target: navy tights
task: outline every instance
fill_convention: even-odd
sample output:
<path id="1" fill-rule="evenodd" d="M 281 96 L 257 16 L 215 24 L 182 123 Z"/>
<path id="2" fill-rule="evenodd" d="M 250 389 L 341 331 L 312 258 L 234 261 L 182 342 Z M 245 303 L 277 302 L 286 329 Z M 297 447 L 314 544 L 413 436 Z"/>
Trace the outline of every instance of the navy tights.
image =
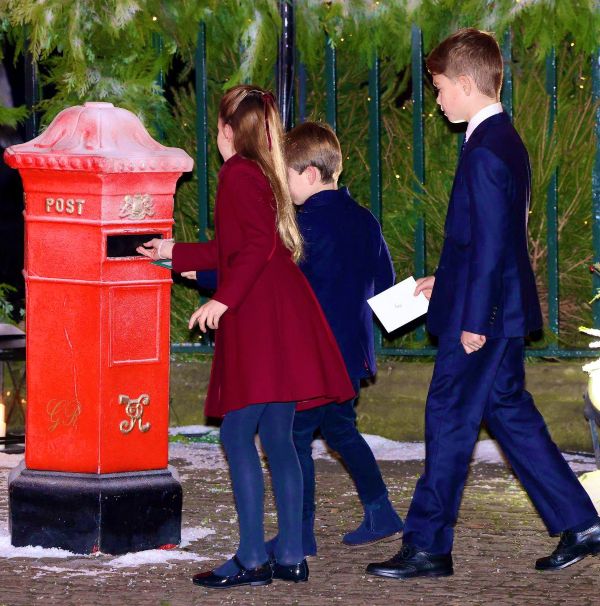
<path id="1" fill-rule="evenodd" d="M 263 564 L 268 558 L 265 548 L 263 518 L 264 483 L 261 465 L 255 442 L 255 435 L 257 430 L 269 463 L 278 516 L 279 536 L 275 556 L 280 564 L 295 564 L 304 559 L 301 536 L 302 504 L 302 474 L 292 437 L 295 403 L 254 404 L 225 415 L 220 431 L 221 441 L 227 456 L 239 523 L 240 543 L 236 555 L 244 566 L 250 568 Z M 215 573 L 227 576 L 235 573 L 238 567 L 230 560 L 215 570 Z"/>

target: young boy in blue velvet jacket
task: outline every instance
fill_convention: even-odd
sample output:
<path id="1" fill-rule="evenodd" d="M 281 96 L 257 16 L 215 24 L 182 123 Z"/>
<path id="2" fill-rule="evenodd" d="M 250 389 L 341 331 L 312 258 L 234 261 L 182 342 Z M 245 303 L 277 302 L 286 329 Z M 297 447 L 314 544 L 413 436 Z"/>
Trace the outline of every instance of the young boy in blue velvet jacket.
<path id="1" fill-rule="evenodd" d="M 306 121 L 286 134 L 285 155 L 288 171 L 288 182 L 293 202 L 299 207 L 297 217 L 304 244 L 304 257 L 299 265 L 312 287 L 336 338 L 357 394 L 356 398 L 342 404 L 331 404 L 295 414 L 293 433 L 304 479 L 303 536 L 305 555 L 317 554 L 314 533 L 315 501 L 315 477 L 311 446 L 315 432 L 319 430 L 329 447 L 339 454 L 355 483 L 365 514 L 360 527 L 342 537 L 346 545 L 359 545 L 377 541 L 400 531 L 404 525 L 389 501 L 387 490 L 372 451 L 356 427 L 355 405 L 361 380 L 372 377 L 376 371 L 373 334 L 373 316 L 366 299 L 394 285 L 395 275 L 389 252 L 378 222 L 370 212 L 353 200 L 347 188 L 338 189 L 337 181 L 342 169 L 342 155 L 338 139 L 330 126 Z"/>

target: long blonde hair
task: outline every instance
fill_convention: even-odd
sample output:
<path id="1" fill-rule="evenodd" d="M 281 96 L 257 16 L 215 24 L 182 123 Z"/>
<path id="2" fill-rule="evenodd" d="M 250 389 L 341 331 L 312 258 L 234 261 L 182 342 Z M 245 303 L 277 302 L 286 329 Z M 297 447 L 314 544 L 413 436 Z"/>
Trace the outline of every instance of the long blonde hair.
<path id="1" fill-rule="evenodd" d="M 233 145 L 237 153 L 258 163 L 261 169 L 269 181 L 275 197 L 277 209 L 277 230 L 285 246 L 291 251 L 294 261 L 298 262 L 302 257 L 302 238 L 297 224 L 295 210 L 289 191 L 287 180 L 287 172 L 283 152 L 283 128 L 273 94 L 259 87 L 251 85 L 240 85 L 228 90 L 222 98 L 219 109 L 219 117 L 223 123 L 231 126 L 233 133 Z"/>

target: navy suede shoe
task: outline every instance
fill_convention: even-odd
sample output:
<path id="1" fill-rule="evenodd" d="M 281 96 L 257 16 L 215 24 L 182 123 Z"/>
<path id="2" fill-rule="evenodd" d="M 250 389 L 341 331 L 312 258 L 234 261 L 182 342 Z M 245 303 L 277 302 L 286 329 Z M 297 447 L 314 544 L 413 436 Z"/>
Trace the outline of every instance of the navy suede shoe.
<path id="1" fill-rule="evenodd" d="M 358 546 L 365 545 L 379 541 L 402 531 L 403 527 L 403 522 L 394 509 L 386 493 L 381 497 L 372 503 L 365 505 L 365 515 L 363 521 L 359 527 L 355 530 L 346 534 L 341 541 L 348 546 Z"/>

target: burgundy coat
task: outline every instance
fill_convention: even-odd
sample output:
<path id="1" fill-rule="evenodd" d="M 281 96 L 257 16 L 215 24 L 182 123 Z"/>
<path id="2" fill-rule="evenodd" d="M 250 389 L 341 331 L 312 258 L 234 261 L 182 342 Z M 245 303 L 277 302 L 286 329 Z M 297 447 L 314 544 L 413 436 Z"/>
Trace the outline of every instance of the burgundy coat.
<path id="1" fill-rule="evenodd" d="M 342 356 L 317 300 L 306 279 L 277 234 L 275 199 L 268 181 L 257 164 L 236 154 L 224 164 L 219 173 L 215 210 L 215 239 L 206 243 L 176 244 L 173 249 L 173 270 L 178 273 L 183 271 L 217 269 L 219 282 L 213 298 L 227 305 L 229 309 L 221 316 L 216 334 L 215 350 L 205 409 L 206 416 L 221 417 L 228 412 L 256 403 L 297 401 L 299 411 L 334 401 L 342 402 L 354 397 L 354 390 L 348 376 Z"/>

